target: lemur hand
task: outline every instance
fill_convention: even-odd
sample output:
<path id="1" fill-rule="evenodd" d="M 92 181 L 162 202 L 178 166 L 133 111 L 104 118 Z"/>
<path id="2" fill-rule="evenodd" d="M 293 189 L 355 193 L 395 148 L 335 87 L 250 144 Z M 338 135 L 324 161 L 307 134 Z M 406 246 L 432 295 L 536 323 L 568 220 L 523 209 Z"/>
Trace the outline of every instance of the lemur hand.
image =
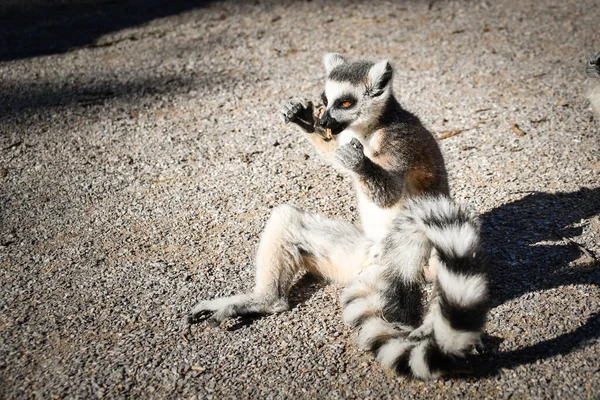
<path id="1" fill-rule="evenodd" d="M 350 170 L 357 172 L 364 166 L 365 158 L 363 150 L 363 146 L 357 138 L 353 138 L 351 142 L 341 146 L 336 149 L 334 155 L 337 162 L 344 167 Z"/>
<path id="2" fill-rule="evenodd" d="M 281 113 L 285 124 L 292 122 L 298 125 L 307 132 L 310 133 L 314 132 L 314 108 L 312 102 L 305 103 L 299 100 L 295 99 L 284 104 L 281 109 Z"/>

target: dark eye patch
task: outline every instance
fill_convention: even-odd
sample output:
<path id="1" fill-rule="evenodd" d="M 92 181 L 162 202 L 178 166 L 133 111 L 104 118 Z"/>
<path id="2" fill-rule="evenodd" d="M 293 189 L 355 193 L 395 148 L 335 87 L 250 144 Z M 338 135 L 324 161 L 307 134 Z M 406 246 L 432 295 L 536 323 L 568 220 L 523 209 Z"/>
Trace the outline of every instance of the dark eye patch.
<path id="1" fill-rule="evenodd" d="M 326 106 L 328 105 L 328 101 L 326 96 L 324 91 L 323 93 L 322 91 L 321 96 L 321 98 L 324 105 Z"/>
<path id="2" fill-rule="evenodd" d="M 356 104 L 357 100 L 354 96 L 350 95 L 345 95 L 335 100 L 334 106 L 337 108 L 347 109 L 351 108 Z M 343 104 L 347 102 L 351 103 L 350 104 L 349 106 L 344 107 Z"/>

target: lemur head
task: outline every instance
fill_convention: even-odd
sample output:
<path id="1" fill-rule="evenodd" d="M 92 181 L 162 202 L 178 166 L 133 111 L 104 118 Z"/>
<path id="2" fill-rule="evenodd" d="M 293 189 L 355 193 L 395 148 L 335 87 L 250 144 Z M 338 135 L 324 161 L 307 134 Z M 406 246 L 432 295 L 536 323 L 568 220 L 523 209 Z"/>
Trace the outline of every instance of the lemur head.
<path id="1" fill-rule="evenodd" d="M 325 90 L 322 95 L 323 104 L 326 108 L 326 112 L 322 116 L 319 122 L 323 128 L 331 129 L 331 133 L 336 135 L 351 126 L 368 126 L 380 116 L 388 98 L 392 95 L 392 81 L 393 71 L 391 66 L 387 60 L 374 63 L 367 61 L 347 61 L 338 53 L 327 53 L 323 59 L 327 75 Z"/>
<path id="2" fill-rule="evenodd" d="M 600 78 L 600 52 L 597 52 L 589 59 L 586 65 L 586 75 L 592 78 Z"/>

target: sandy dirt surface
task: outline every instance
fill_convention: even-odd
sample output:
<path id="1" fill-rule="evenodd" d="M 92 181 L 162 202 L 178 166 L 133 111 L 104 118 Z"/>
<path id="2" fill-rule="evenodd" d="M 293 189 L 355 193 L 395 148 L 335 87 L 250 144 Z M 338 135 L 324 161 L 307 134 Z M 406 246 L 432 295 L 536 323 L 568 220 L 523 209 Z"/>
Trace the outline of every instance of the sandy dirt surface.
<path id="1" fill-rule="evenodd" d="M 321 1 L 235 2 L 66 0 L 4 3 L 0 26 L 0 398 L 401 398 L 599 399 L 600 395 L 600 116 L 594 115 L 582 94 L 585 86 L 584 61 L 600 47 L 600 6 L 596 0 L 332 2 Z M 199 300 L 251 290 L 254 276 L 254 254 L 260 233 L 273 207 L 286 203 L 334 218 L 356 221 L 356 205 L 350 182 L 322 161 L 298 131 L 281 123 L 278 107 L 291 96 L 317 100 L 324 81 L 323 52 L 338 51 L 351 58 L 390 59 L 396 69 L 394 88 L 404 107 L 416 112 L 438 137 L 449 171 L 453 195 L 468 202 L 483 215 L 483 240 L 491 260 L 492 308 L 486 328 L 489 353 L 471 359 L 472 370 L 463 376 L 430 382 L 411 381 L 382 370 L 369 354 L 360 352 L 340 316 L 339 288 L 302 277 L 292 292 L 293 310 L 260 319 L 230 322 L 219 328 L 184 323 L 187 312 Z"/>

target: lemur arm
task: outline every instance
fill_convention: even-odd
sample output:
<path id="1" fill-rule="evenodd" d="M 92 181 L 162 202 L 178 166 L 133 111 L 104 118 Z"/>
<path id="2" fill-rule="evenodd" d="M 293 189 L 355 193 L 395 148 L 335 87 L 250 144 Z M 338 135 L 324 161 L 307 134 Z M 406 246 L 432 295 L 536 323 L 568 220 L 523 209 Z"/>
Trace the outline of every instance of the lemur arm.
<path id="1" fill-rule="evenodd" d="M 336 137 L 331 136 L 327 137 L 327 133 L 322 128 L 318 127 L 315 129 L 315 133 L 306 133 L 305 136 L 312 144 L 320 154 L 324 158 L 328 161 L 332 163 L 334 158 L 334 154 L 337 146 L 337 142 Z"/>
<path id="2" fill-rule="evenodd" d="M 341 146 L 335 151 L 335 161 L 343 167 L 353 172 L 362 192 L 373 202 L 381 207 L 389 207 L 395 204 L 402 197 L 407 173 L 400 168 L 388 169 L 376 162 L 381 160 L 372 160 L 364 154 L 362 144 L 355 138 L 351 142 Z"/>
<path id="3" fill-rule="evenodd" d="M 356 172 L 358 176 L 357 181 L 364 193 L 376 204 L 381 207 L 390 207 L 397 203 L 403 194 L 406 173 L 402 171 L 388 171 L 365 156 L 362 167 Z"/>

